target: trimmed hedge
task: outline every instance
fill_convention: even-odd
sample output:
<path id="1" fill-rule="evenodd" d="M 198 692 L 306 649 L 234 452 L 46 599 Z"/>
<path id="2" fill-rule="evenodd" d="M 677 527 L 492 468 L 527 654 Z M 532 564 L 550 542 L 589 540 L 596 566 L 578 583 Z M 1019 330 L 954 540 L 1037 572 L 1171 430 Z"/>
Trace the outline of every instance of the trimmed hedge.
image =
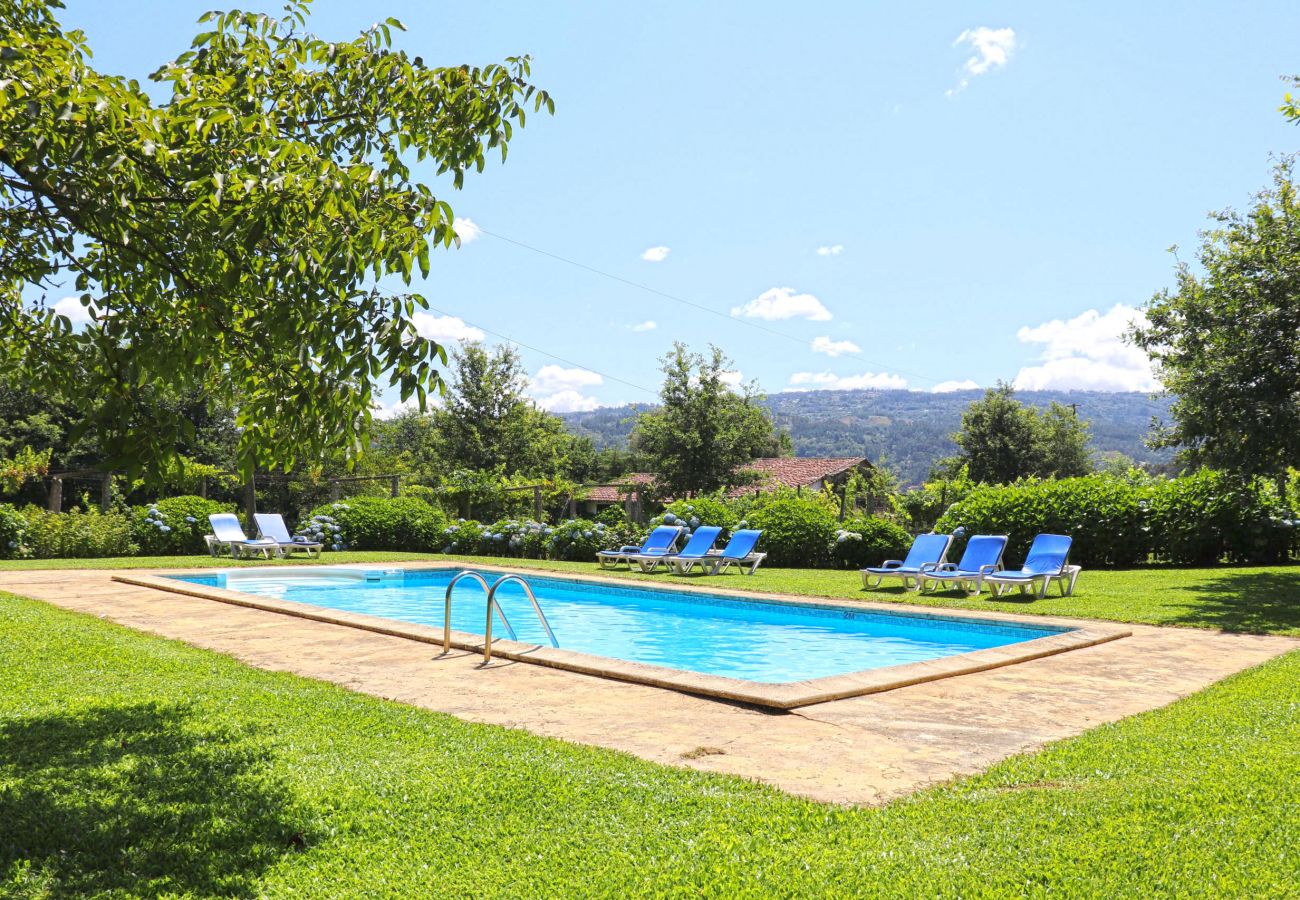
<path id="1" fill-rule="evenodd" d="M 979 486 L 960 502 L 952 505 L 936 525 L 936 532 L 966 532 L 955 540 L 949 558 L 958 560 L 968 535 L 977 533 L 1008 534 L 1009 540 L 1004 562 L 1012 567 L 1021 565 L 1035 534 L 1043 532 L 1072 535 L 1071 561 L 1084 565 L 1125 566 L 1153 559 L 1183 564 L 1205 565 L 1220 562 L 1270 563 L 1284 559 L 1295 542 L 1293 517 L 1268 483 L 1260 482 L 1240 483 L 1219 472 L 1203 471 L 1189 476 L 1138 483 L 1106 474 L 1051 481 L 1028 480 L 1005 486 Z"/>
<path id="2" fill-rule="evenodd" d="M 361 496 L 317 507 L 300 526 L 297 532 L 321 541 L 327 550 L 391 550 L 421 552 L 435 552 L 443 547 L 446 518 L 441 510 L 416 497 L 377 497 Z"/>
<path id="3" fill-rule="evenodd" d="M 130 516 L 114 512 L 102 513 L 96 509 L 85 511 L 75 509 L 62 513 L 53 513 L 31 505 L 22 511 L 27 524 L 26 544 L 28 556 L 40 559 L 71 558 L 97 558 L 129 556 L 139 553 L 139 547 L 133 539 L 134 526 Z"/>

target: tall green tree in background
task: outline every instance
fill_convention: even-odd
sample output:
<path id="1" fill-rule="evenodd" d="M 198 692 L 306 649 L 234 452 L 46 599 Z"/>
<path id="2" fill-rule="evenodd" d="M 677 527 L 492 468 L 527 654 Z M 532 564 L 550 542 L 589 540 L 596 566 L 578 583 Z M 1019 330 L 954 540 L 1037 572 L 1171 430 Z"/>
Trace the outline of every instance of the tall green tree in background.
<path id="1" fill-rule="evenodd" d="M 559 417 L 537 408 L 527 396 L 528 380 L 518 351 L 510 345 L 499 345 L 490 351 L 479 343 L 464 344 L 454 355 L 452 380 L 446 406 L 430 418 L 435 436 L 425 449 L 427 461 L 443 473 L 457 470 L 543 477 L 584 477 L 594 458 L 590 441 L 569 435 Z M 412 423 L 403 423 L 408 432 Z"/>
<path id="2" fill-rule="evenodd" d="M 482 67 L 433 67 L 390 46 L 396 20 L 381 21 L 351 41 L 326 41 L 309 30 L 307 0 L 291 0 L 281 18 L 237 11 L 203 15 L 207 28 L 186 51 L 150 76 L 168 96 L 157 104 L 133 81 L 93 69 L 83 34 L 64 30 L 52 13 L 58 0 L 5 0 L 0 5 L 0 373 L 85 410 L 107 466 L 158 475 L 182 465 L 176 447 L 192 436 L 193 423 L 166 413 L 156 399 L 203 388 L 219 404 L 238 409 L 240 468 L 309 465 L 337 451 L 355 457 L 368 437 L 375 384 L 382 378 L 422 403 L 427 392 L 440 389 L 441 348 L 415 334 L 411 317 L 424 301 L 417 293 L 391 295 L 372 287 L 382 277 L 429 274 L 429 244 L 455 242 L 452 207 L 418 179 L 411 166 L 420 160 L 458 189 L 468 169 L 482 171 L 491 150 L 505 151 L 527 110 L 554 110 L 550 97 L 530 84 L 527 56 Z M 78 295 L 92 319 L 81 331 L 33 295 Z"/>
<path id="3" fill-rule="evenodd" d="M 760 398 L 752 387 L 744 384 L 735 392 L 725 378 L 732 364 L 718 347 L 710 347 L 708 356 L 689 352 L 684 344 L 674 343 L 674 349 L 663 358 L 664 383 L 661 389 L 661 408 L 638 415 L 631 438 L 633 450 L 644 455 L 659 477 L 658 487 L 667 494 L 680 497 L 744 483 L 745 479 L 739 468 L 756 457 L 790 454 L 789 435 L 778 433 L 767 410 L 756 403 Z"/>
<path id="4" fill-rule="evenodd" d="M 962 415 L 961 429 L 952 437 L 962 451 L 957 463 L 966 465 L 970 480 L 987 483 L 1007 483 L 1023 477 L 1068 477 L 1086 474 L 1093 469 L 1089 448 L 1089 427 L 1069 408 L 1055 402 L 1043 413 L 1016 400 L 1012 386 L 1000 383 L 996 388 L 987 389 L 983 397 L 973 402 Z"/>
<path id="5" fill-rule="evenodd" d="M 1204 233 L 1198 256 L 1202 274 L 1179 262 L 1175 289 L 1158 292 L 1146 308 L 1146 324 L 1134 327 L 1131 338 L 1149 354 L 1161 383 L 1175 398 L 1171 411 L 1173 422 L 1157 430 L 1155 444 L 1181 448 L 1184 460 L 1220 468 L 1244 476 L 1269 476 L 1284 485 L 1287 467 L 1300 467 L 1300 209 L 1294 176 L 1295 157 L 1287 157 L 1275 166 L 1272 187 L 1260 193 L 1245 214 L 1230 210 L 1212 216 L 1216 226 Z M 1285 112 L 1300 122 L 1300 104 L 1288 97 Z"/>

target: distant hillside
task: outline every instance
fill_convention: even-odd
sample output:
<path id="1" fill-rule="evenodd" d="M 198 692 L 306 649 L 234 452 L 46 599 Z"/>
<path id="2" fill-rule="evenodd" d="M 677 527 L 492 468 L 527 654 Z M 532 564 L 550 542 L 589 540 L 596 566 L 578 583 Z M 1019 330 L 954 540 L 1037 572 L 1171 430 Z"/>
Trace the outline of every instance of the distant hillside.
<path id="1" fill-rule="evenodd" d="M 936 394 L 897 390 L 839 390 L 773 394 L 765 401 L 779 426 L 789 429 L 798 456 L 865 456 L 878 463 L 882 458 L 899 472 L 905 484 L 915 484 L 924 479 L 934 461 L 957 452 L 949 436 L 958 429 L 962 411 L 983 393 L 978 390 Z M 1163 462 L 1170 454 L 1148 450 L 1143 443 L 1153 415 L 1162 415 L 1168 408 L 1168 400 L 1152 401 L 1145 393 L 1127 393 L 1030 391 L 1016 393 L 1021 402 L 1044 408 L 1052 402 L 1077 405 L 1078 414 L 1090 422 L 1096 451 L 1119 451 L 1139 461 Z M 632 405 L 563 415 L 570 432 L 589 437 L 597 447 L 626 447 L 636 412 L 653 407 Z"/>

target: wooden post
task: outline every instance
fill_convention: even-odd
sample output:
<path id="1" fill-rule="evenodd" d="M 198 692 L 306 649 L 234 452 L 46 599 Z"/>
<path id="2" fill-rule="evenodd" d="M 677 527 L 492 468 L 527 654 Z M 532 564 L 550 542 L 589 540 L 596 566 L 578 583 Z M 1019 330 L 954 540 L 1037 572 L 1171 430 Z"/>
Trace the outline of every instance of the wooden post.
<path id="1" fill-rule="evenodd" d="M 329 480 L 330 488 L 330 498 L 331 502 L 338 502 L 340 498 L 340 485 L 337 479 L 332 478 Z"/>
<path id="2" fill-rule="evenodd" d="M 61 512 L 63 482 L 60 476 L 52 476 L 48 499 L 48 509 L 50 512 L 57 513 Z"/>
<path id="3" fill-rule="evenodd" d="M 200 477 L 199 486 L 199 494 L 202 498 L 206 499 L 208 495 L 208 477 L 205 475 Z"/>
<path id="4" fill-rule="evenodd" d="M 244 487 L 244 509 L 246 520 L 246 527 L 251 527 L 256 513 L 256 494 L 255 475 L 251 475 Z"/>
<path id="5" fill-rule="evenodd" d="M 391 477 L 391 497 L 396 498 L 400 496 L 400 484 L 401 478 L 398 474 Z"/>
<path id="6" fill-rule="evenodd" d="M 542 488 L 538 485 L 533 486 L 535 520 L 541 522 L 544 514 L 543 505 Z"/>
<path id="7" fill-rule="evenodd" d="M 844 523 L 846 517 L 848 494 L 847 485 L 845 485 L 841 495 L 841 501 L 839 513 L 839 521 Z"/>
<path id="8" fill-rule="evenodd" d="M 111 505 L 112 473 L 104 473 L 101 479 L 101 487 L 99 504 L 101 511 L 107 512 Z"/>
<path id="9" fill-rule="evenodd" d="M 570 495 L 568 503 L 568 517 L 571 519 L 576 518 L 576 499 L 574 495 Z"/>

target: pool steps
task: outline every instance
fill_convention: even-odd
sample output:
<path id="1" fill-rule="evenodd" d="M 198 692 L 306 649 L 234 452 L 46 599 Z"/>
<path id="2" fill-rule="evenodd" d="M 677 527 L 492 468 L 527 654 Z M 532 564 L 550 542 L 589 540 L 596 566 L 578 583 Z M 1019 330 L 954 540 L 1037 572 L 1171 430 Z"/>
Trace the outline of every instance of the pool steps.
<path id="1" fill-rule="evenodd" d="M 453 589 L 460 580 L 468 578 L 478 581 L 487 594 L 484 648 L 484 664 L 491 663 L 493 616 L 494 610 L 512 641 L 518 640 L 516 633 L 496 600 L 497 591 L 507 583 L 517 583 L 522 587 L 549 639 L 552 647 L 558 648 L 559 644 L 549 623 L 539 604 L 529 583 L 523 576 L 513 573 L 502 575 L 490 587 L 482 573 L 465 569 L 452 578 L 446 589 L 445 599 L 443 645 L 444 653 L 451 650 L 451 606 Z M 367 577 L 367 581 L 379 581 L 378 572 L 374 578 Z"/>

